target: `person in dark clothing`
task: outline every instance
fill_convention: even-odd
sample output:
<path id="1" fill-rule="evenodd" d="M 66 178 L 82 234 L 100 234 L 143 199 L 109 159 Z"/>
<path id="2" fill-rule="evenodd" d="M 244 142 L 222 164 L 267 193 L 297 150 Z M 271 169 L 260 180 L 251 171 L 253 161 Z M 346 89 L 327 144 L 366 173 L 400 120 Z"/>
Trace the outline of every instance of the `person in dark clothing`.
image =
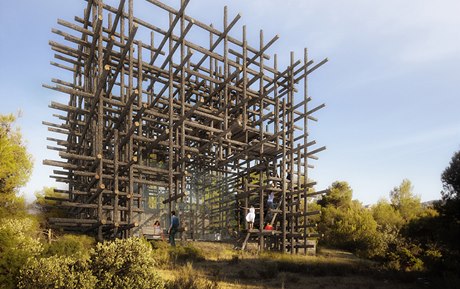
<path id="1" fill-rule="evenodd" d="M 170 246 L 175 246 L 175 234 L 177 233 L 179 226 L 179 219 L 176 215 L 176 213 L 177 212 L 173 211 L 171 213 L 171 223 L 170 227 L 168 231 L 169 237 L 169 243 L 172 245 Z"/>

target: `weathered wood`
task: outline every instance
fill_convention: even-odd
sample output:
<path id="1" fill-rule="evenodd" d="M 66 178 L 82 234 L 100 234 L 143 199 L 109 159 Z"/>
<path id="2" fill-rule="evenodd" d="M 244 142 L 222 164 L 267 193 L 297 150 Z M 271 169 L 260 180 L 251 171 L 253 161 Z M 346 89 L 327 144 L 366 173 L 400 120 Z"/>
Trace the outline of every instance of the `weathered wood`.
<path id="1" fill-rule="evenodd" d="M 245 26 L 240 40 L 229 35 L 241 17 L 238 13 L 231 21 L 225 7 L 222 31 L 192 18 L 184 12 L 190 0 L 183 0 L 177 10 L 157 0 L 148 0 L 157 13 L 165 13 L 169 18 L 169 26 L 153 24 L 135 17 L 133 0 L 120 0 L 117 8 L 100 1 L 89 0 L 83 18 L 75 17 L 75 23 L 57 20 L 66 30 L 52 29 L 64 43 L 50 42 L 56 61 L 51 64 L 73 73 L 73 81 L 52 79 L 53 85 L 42 86 L 70 96 L 64 103 L 51 102 L 50 107 L 63 112 L 55 115 L 59 122 L 42 122 L 51 131 L 66 136 L 62 139 L 47 138 L 58 145 L 48 147 L 59 152 L 60 161 L 44 160 L 44 164 L 59 167 L 52 177 L 69 187 L 60 191 L 64 197 L 50 199 L 60 208 L 67 208 L 69 218 L 51 220 L 52 226 L 97 235 L 99 239 L 132 236 L 150 198 L 166 206 L 162 213 L 176 210 L 184 223 L 190 223 L 189 233 L 194 235 L 223 231 L 232 220 L 242 221 L 251 205 L 256 206 L 260 221 L 254 226 L 262 228 L 267 218 L 279 231 L 248 230 L 243 247 L 251 240 L 258 242 L 261 249 L 266 248 L 264 241 L 277 239 L 269 246 L 285 252 L 297 253 L 301 248 L 306 249 L 308 236 L 299 232 L 307 228 L 314 229 L 306 220 L 311 213 L 306 206 L 308 198 L 327 191 L 310 192 L 315 183 L 308 181 L 307 170 L 313 166 L 308 162 L 326 147 L 312 148 L 316 141 L 308 141 L 308 120 L 317 121 L 312 115 L 325 105 L 310 109 L 306 84 L 308 75 L 325 63 L 327 59 L 315 65 L 305 55 L 303 62 L 291 56 L 290 64 L 279 70 L 276 55 L 272 65 L 268 51 L 278 39 L 278 34 L 265 43 L 262 30 L 258 46 L 249 45 Z M 191 41 L 195 29 L 209 34 L 209 42 Z M 274 192 L 277 208 L 267 207 L 267 197 Z M 138 28 L 150 31 L 150 39 L 144 39 L 144 33 L 137 34 Z M 301 80 L 305 84 L 302 90 L 296 86 Z M 304 92 L 299 101 L 298 90 Z"/>

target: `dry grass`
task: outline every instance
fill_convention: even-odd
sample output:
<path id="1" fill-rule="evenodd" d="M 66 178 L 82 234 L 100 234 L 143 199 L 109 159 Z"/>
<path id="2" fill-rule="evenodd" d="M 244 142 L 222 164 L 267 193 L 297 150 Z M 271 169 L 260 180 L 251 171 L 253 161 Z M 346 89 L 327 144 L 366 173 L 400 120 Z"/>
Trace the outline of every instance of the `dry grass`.
<path id="1" fill-rule="evenodd" d="M 205 252 L 206 256 L 206 260 L 214 261 L 225 260 L 230 260 L 235 255 L 239 255 L 239 251 L 233 250 L 233 245 L 228 243 L 208 242 L 192 242 L 193 246 Z"/>
<path id="2" fill-rule="evenodd" d="M 195 242 L 187 246 L 192 246 L 203 252 L 206 260 L 193 263 L 188 269 L 190 274 L 202 280 L 208 280 L 221 289 L 229 289 L 244 288 L 248 289 L 263 288 L 316 288 L 320 289 L 333 288 L 342 289 L 346 288 L 361 289 L 394 289 L 427 288 L 411 279 L 403 282 L 393 276 L 379 270 L 378 266 L 372 262 L 360 259 L 349 253 L 335 250 L 323 250 L 316 256 L 309 256 L 291 255 L 276 253 L 266 253 L 259 255 L 253 252 L 234 251 L 231 244 L 208 242 Z M 158 272 L 165 280 L 173 280 L 178 276 L 172 271 L 164 269 Z M 185 265 L 176 265 L 180 267 Z M 178 268 L 173 271 L 177 272 Z"/>

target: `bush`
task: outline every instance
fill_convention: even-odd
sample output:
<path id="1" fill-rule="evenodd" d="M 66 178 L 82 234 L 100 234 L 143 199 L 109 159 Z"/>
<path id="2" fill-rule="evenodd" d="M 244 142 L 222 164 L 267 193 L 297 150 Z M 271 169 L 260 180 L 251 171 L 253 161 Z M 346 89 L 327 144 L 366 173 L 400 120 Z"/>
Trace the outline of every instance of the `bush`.
<path id="1" fill-rule="evenodd" d="M 424 251 L 423 256 L 423 260 L 427 268 L 433 271 L 436 271 L 441 272 L 442 269 L 443 271 L 442 264 L 443 256 L 441 250 L 437 248 L 433 245 L 431 245 Z"/>
<path id="2" fill-rule="evenodd" d="M 321 242 L 332 247 L 348 250 L 358 254 L 363 257 L 369 258 L 379 254 L 384 248 L 380 235 L 381 235 L 377 229 L 377 223 L 373 218 L 371 212 L 363 208 L 360 203 L 353 201 L 346 207 L 337 208 L 330 206 L 322 208 L 321 223 L 318 230 L 325 235 Z"/>
<path id="3" fill-rule="evenodd" d="M 43 255 L 47 257 L 55 255 L 64 256 L 70 256 L 89 257 L 89 251 L 93 248 L 95 243 L 95 239 L 91 237 L 84 235 L 72 235 L 68 234 L 60 237 L 55 241 L 50 244 L 45 245 L 45 249 Z"/>
<path id="4" fill-rule="evenodd" d="M 19 288 L 141 288 L 163 288 L 163 282 L 155 271 L 151 247 L 146 241 L 136 238 L 122 240 L 118 239 L 112 242 L 100 243 L 86 255 L 84 251 L 92 244 L 92 239 L 88 237 L 67 235 L 62 237 L 47 249 L 46 254 L 53 254 L 53 256 L 37 259 L 33 258 L 28 261 L 20 271 Z"/>
<path id="5" fill-rule="evenodd" d="M 390 269 L 394 270 L 407 272 L 416 271 L 420 271 L 424 270 L 424 264 L 420 257 L 422 250 L 419 246 L 409 243 L 402 242 L 393 246 L 396 248 L 390 248 L 390 252 L 386 255 L 387 262 L 386 266 Z"/>
<path id="6" fill-rule="evenodd" d="M 168 289 L 218 289 L 219 287 L 218 283 L 201 278 L 197 277 L 197 275 L 193 268 L 191 263 L 187 263 L 184 267 L 180 268 L 176 274 L 175 278 L 171 281 L 167 282 L 165 288 Z"/>
<path id="7" fill-rule="evenodd" d="M 169 251 L 170 259 L 174 264 L 179 263 L 186 264 L 184 263 L 191 262 L 197 262 L 205 260 L 205 257 L 203 251 L 189 244 L 190 245 L 184 246 L 170 247 Z"/>
<path id="8" fill-rule="evenodd" d="M 30 258 L 37 256 L 42 252 L 43 248 L 37 236 L 38 228 L 37 222 L 30 218 L 25 218 L 23 219 L 2 219 L 0 226 L 0 284 L 2 284 L 2 288 L 14 288 L 18 277 L 21 266 Z"/>
<path id="9" fill-rule="evenodd" d="M 73 258 L 64 256 L 52 256 L 47 258 L 31 259 L 27 262 L 21 270 L 18 284 L 18 288 L 23 289 L 47 288 L 80 289 L 95 288 L 96 278 L 89 269 L 88 263 L 85 259 L 77 260 Z"/>
<path id="10" fill-rule="evenodd" d="M 152 254 L 153 252 L 151 247 L 147 241 L 137 238 L 123 239 L 118 239 L 112 242 L 99 243 L 91 253 L 91 269 L 93 273 L 97 278 L 97 288 L 136 288 L 140 289 L 147 288 L 162 288 L 163 284 L 154 267 L 154 260 Z"/>

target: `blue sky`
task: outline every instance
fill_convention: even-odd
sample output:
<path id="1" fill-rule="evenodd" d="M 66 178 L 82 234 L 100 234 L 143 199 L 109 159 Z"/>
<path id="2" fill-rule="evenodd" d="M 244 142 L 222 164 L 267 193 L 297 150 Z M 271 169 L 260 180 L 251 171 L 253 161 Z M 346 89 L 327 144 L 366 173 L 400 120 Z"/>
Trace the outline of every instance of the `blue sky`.
<path id="1" fill-rule="evenodd" d="M 440 175 L 448 164 L 454 152 L 460 149 L 460 19 L 460 1 L 452 0 L 429 1 L 425 0 L 349 1 L 313 0 L 191 0 L 186 13 L 204 23 L 213 23 L 217 28 L 222 29 L 223 6 L 228 5 L 230 20 L 239 12 L 242 16 L 232 36 L 240 37 L 241 25 L 247 24 L 250 45 L 257 46 L 259 29 L 263 29 L 267 40 L 277 34 L 281 37 L 269 52 L 279 54 L 281 68 L 287 64 L 291 50 L 301 57 L 304 47 L 308 47 L 310 57 L 318 62 L 328 56 L 329 62 L 310 76 L 309 91 L 315 105 L 326 103 L 327 107 L 318 113 L 319 122 L 312 125 L 311 136 L 321 145 L 327 145 L 327 150 L 321 153 L 310 176 L 318 182 L 317 189 L 323 189 L 336 180 L 348 181 L 354 191 L 354 197 L 366 204 L 375 203 L 380 197 L 387 197 L 390 190 L 406 178 L 412 181 L 415 192 L 425 201 L 439 198 L 441 189 Z M 34 172 L 28 185 L 21 190 L 31 200 L 34 192 L 45 186 L 55 185 L 48 176 L 53 169 L 40 164 L 44 158 L 55 158 L 54 154 L 46 150 L 48 130 L 40 122 L 53 120 L 48 104 L 53 100 L 64 101 L 66 96 L 40 87 L 42 83 L 50 83 L 51 78 L 59 76 L 60 70 L 48 64 L 54 57 L 47 40 L 60 39 L 51 33 L 51 27 L 57 27 L 57 18 L 71 21 L 75 15 L 82 16 L 86 1 L 77 0 L 9 1 L 1 0 L 0 19 L 0 113 L 14 113 L 21 109 L 22 115 L 18 122 L 35 161 Z M 158 21 L 149 4 L 136 0 L 135 13 L 141 17 Z M 177 7 L 180 0 L 164 0 L 169 5 Z"/>

